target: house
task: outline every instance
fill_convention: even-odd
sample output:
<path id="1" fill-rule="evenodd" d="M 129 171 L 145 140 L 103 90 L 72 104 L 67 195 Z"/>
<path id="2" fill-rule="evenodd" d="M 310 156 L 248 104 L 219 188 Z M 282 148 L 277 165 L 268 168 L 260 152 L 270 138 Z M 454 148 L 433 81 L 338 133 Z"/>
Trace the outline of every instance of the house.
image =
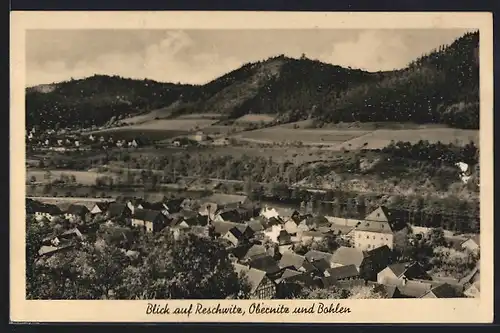
<path id="1" fill-rule="evenodd" d="M 243 225 L 243 226 L 240 225 L 233 227 L 226 232 L 222 237 L 222 238 L 227 239 L 232 245 L 237 246 L 241 243 L 246 241 L 249 239 L 247 229 L 248 231 L 248 227 Z"/>
<path id="2" fill-rule="evenodd" d="M 64 240 L 72 241 L 77 240 L 82 240 L 85 238 L 84 236 L 78 228 L 72 228 L 62 233 L 59 237 L 59 239 Z"/>
<path id="3" fill-rule="evenodd" d="M 330 264 L 328 260 L 324 258 L 320 258 L 322 259 L 314 259 L 310 262 L 315 269 L 314 271 L 317 272 L 320 277 L 326 276 L 325 273 L 327 270 L 331 268 Z"/>
<path id="4" fill-rule="evenodd" d="M 282 271 L 281 270 L 277 263 L 272 257 L 267 254 L 260 254 L 262 255 L 257 255 L 252 257 L 249 261 L 249 267 L 252 268 L 258 269 L 266 272 L 266 274 L 272 278 L 275 278 L 277 274 L 278 274 Z"/>
<path id="5" fill-rule="evenodd" d="M 195 212 L 192 212 L 195 214 L 190 216 L 185 216 L 179 215 L 173 218 L 170 223 L 169 231 L 173 234 L 176 239 L 185 231 L 194 229 L 192 228 L 198 226 L 204 230 L 202 231 L 200 230 L 201 234 L 207 235 L 206 220 L 205 220 Z"/>
<path id="6" fill-rule="evenodd" d="M 164 206 L 165 206 L 169 214 L 173 214 L 178 212 L 182 210 L 182 209 L 189 208 L 183 206 L 183 203 L 185 203 L 186 198 L 172 198 L 174 199 L 169 199 L 164 202 Z"/>
<path id="7" fill-rule="evenodd" d="M 33 208 L 34 213 L 37 220 L 39 220 L 43 218 L 48 218 L 46 219 L 51 220 L 56 216 L 58 216 L 62 214 L 62 212 L 58 206 L 49 204 L 45 204 L 43 205 L 37 205 L 39 206 Z"/>
<path id="8" fill-rule="evenodd" d="M 73 221 L 77 219 L 78 218 L 84 218 L 89 211 L 89 209 L 85 206 L 83 205 L 73 204 L 71 205 L 70 205 L 65 214 L 65 218 L 71 221 Z"/>
<path id="9" fill-rule="evenodd" d="M 390 265 L 381 271 L 377 275 L 377 281 L 379 284 L 390 285 L 403 285 L 406 281 L 411 280 L 419 279 L 424 280 L 431 280 L 429 276 L 421 265 L 416 262 L 411 263 L 398 263 Z"/>
<path id="10" fill-rule="evenodd" d="M 328 268 L 324 273 L 325 277 L 335 281 L 344 280 L 358 279 L 361 277 L 360 276 L 358 268 L 354 265 L 347 265 L 345 266 L 340 266 L 332 268 Z"/>
<path id="11" fill-rule="evenodd" d="M 131 219 L 131 223 L 133 227 L 143 227 L 146 231 L 151 232 L 157 232 L 161 230 L 166 226 L 167 222 L 167 218 L 160 211 L 156 211 L 144 209 L 136 209 L 132 214 Z"/>
<path id="12" fill-rule="evenodd" d="M 253 234 L 263 233 L 264 231 L 264 227 L 261 222 L 262 221 L 256 220 L 250 220 L 247 224 L 252 230 L 255 233 Z"/>
<path id="13" fill-rule="evenodd" d="M 463 242 L 460 246 L 461 246 L 461 249 L 470 251 L 471 252 L 479 252 L 480 248 L 480 236 L 477 234 Z"/>
<path id="14" fill-rule="evenodd" d="M 130 210 L 132 214 L 135 212 L 135 209 L 139 208 L 140 210 L 139 206 L 145 201 L 141 198 L 133 198 L 125 200 L 125 203 Z"/>
<path id="15" fill-rule="evenodd" d="M 206 141 L 207 139 L 207 135 L 201 131 L 197 131 L 195 135 L 193 136 L 193 140 L 197 141 L 198 142 Z"/>
<path id="16" fill-rule="evenodd" d="M 298 233 L 297 237 L 299 237 L 302 244 L 307 244 L 313 242 L 318 242 L 322 241 L 325 237 L 325 234 L 321 232 L 317 231 L 303 231 Z"/>
<path id="17" fill-rule="evenodd" d="M 90 213 L 94 215 L 99 214 L 104 214 L 107 210 L 110 204 L 109 202 L 97 202 L 90 211 Z"/>
<path id="18" fill-rule="evenodd" d="M 381 206 L 371 213 L 355 228 L 353 242 L 355 247 L 362 250 L 369 250 L 386 245 L 391 249 L 393 249 L 398 240 L 407 238 L 408 228 L 397 212 L 389 210 L 385 206 Z"/>
<path id="19" fill-rule="evenodd" d="M 383 285 L 386 292 L 388 298 L 420 298 L 432 289 L 432 284 L 428 282 L 421 281 L 405 280 L 402 284 L 398 285 Z"/>
<path id="20" fill-rule="evenodd" d="M 283 253 L 278 265 L 281 269 L 287 268 L 288 269 L 292 269 L 298 271 L 306 271 L 303 267 L 303 265 L 306 260 L 306 258 L 291 251 L 288 251 Z"/>
<path id="21" fill-rule="evenodd" d="M 126 204 L 118 203 L 111 203 L 108 208 L 106 215 L 108 219 L 120 219 L 127 224 L 131 223 L 130 222 L 130 219 L 132 215 L 132 211 L 130 209 Z"/>
<path id="22" fill-rule="evenodd" d="M 330 253 L 314 250 L 309 250 L 304 256 L 307 261 L 311 263 L 318 260 L 323 259 L 330 263 L 331 262 L 332 254 Z"/>
<path id="23" fill-rule="evenodd" d="M 277 238 L 278 243 L 280 246 L 292 244 L 291 235 L 285 230 L 280 230 L 280 232 Z"/>
<path id="24" fill-rule="evenodd" d="M 242 221 L 241 215 L 239 213 L 236 209 L 232 209 L 230 210 L 226 210 L 219 213 L 215 216 L 214 221 L 229 222 L 237 223 L 241 223 Z"/>
<path id="25" fill-rule="evenodd" d="M 423 295 L 422 294 L 421 298 L 459 298 L 463 297 L 463 294 L 459 292 L 449 284 L 445 283 L 441 284 L 441 285 L 434 287 Z"/>
<path id="26" fill-rule="evenodd" d="M 166 216 L 168 216 L 170 213 L 167 207 L 164 203 L 160 202 L 156 202 L 152 203 L 144 201 L 137 206 L 137 208 L 141 209 L 145 209 L 159 211 Z"/>
<path id="27" fill-rule="evenodd" d="M 68 250 L 74 247 L 74 245 L 70 245 L 58 246 L 59 247 L 53 246 L 49 246 L 43 245 L 43 247 L 42 245 L 38 251 L 38 255 L 41 257 L 43 256 L 47 256 L 63 251 Z"/>
<path id="28" fill-rule="evenodd" d="M 241 260 L 246 261 L 250 260 L 254 257 L 261 255 L 265 255 L 268 253 L 266 247 L 262 245 L 255 244 L 251 246 Z"/>
<path id="29" fill-rule="evenodd" d="M 473 270 L 459 281 L 460 285 L 464 286 L 463 287 L 465 297 L 475 297 L 475 298 L 479 297 L 480 291 L 480 270 L 479 263 Z"/>
<path id="30" fill-rule="evenodd" d="M 365 254 L 358 249 L 354 248 L 341 246 L 341 247 L 334 251 L 334 252 L 331 256 L 330 261 L 331 267 L 335 267 L 353 265 L 360 271 L 364 265 L 365 259 Z"/>
<path id="31" fill-rule="evenodd" d="M 299 230 L 297 224 L 294 220 L 290 219 L 284 224 L 284 228 L 289 234 L 294 236 L 297 235 L 297 234 Z"/>
<path id="32" fill-rule="evenodd" d="M 242 205 L 250 203 L 250 199 L 246 196 L 229 194 L 215 193 L 210 196 L 203 199 L 201 203 L 206 203 L 215 204 L 219 210 L 225 209 L 229 205 L 233 204 L 239 206 L 237 205 Z"/>
<path id="33" fill-rule="evenodd" d="M 248 282 L 250 286 L 250 297 L 260 299 L 273 299 L 276 295 L 276 285 L 270 280 L 265 271 L 234 263 L 234 268 L 236 272 L 240 278 L 245 278 Z"/>
<path id="34" fill-rule="evenodd" d="M 214 228 L 214 231 L 215 235 L 219 236 L 223 236 L 232 228 L 241 225 L 241 224 L 229 222 L 213 221 L 212 224 Z"/>
<path id="35" fill-rule="evenodd" d="M 393 260 L 392 252 L 387 245 L 373 249 L 364 253 L 365 256 L 363 264 L 363 274 L 365 278 L 372 280 L 376 280 L 377 274 L 391 264 Z"/>

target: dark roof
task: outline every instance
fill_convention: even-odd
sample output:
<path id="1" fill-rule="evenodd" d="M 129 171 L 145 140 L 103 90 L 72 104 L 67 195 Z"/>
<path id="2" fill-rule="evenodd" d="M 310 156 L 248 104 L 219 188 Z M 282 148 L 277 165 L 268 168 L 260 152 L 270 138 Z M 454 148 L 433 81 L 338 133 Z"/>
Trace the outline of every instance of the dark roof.
<path id="1" fill-rule="evenodd" d="M 438 298 L 453 298 L 462 296 L 457 292 L 457 290 L 447 283 L 445 283 L 440 285 L 433 288 L 428 292 L 433 294 Z"/>
<path id="2" fill-rule="evenodd" d="M 252 247 L 253 246 L 252 244 L 244 243 L 230 249 L 230 253 L 232 253 L 237 259 L 242 260 L 247 254 Z"/>
<path id="3" fill-rule="evenodd" d="M 165 204 L 168 208 L 169 212 L 172 213 L 178 212 L 181 208 L 181 204 L 184 202 L 185 198 L 176 198 L 174 199 L 170 199 L 165 202 Z"/>
<path id="4" fill-rule="evenodd" d="M 249 248 L 247 252 L 244 256 L 245 257 L 243 258 L 250 259 L 256 256 L 266 254 L 267 252 L 266 247 L 262 245 L 259 245 L 255 244 Z"/>
<path id="5" fill-rule="evenodd" d="M 246 278 L 250 285 L 250 293 L 254 293 L 265 278 L 267 272 L 252 267 L 252 268 L 239 264 L 235 263 L 233 264 L 234 268 L 234 269 L 238 276 L 242 277 L 242 276 L 246 277 Z"/>
<path id="6" fill-rule="evenodd" d="M 325 260 L 327 259 L 322 258 L 322 259 L 315 260 L 310 263 L 320 272 L 324 272 L 330 268 L 331 267 L 329 261 Z"/>
<path id="7" fill-rule="evenodd" d="M 262 254 L 264 255 L 259 255 L 255 256 L 251 259 L 249 263 L 250 267 L 265 271 L 268 274 L 274 274 L 280 271 L 280 269 L 278 265 L 274 259 L 270 256 L 266 255 Z"/>
<path id="8" fill-rule="evenodd" d="M 230 233 L 234 236 L 239 240 L 243 238 L 243 234 L 237 227 L 233 227 L 227 231 Z"/>
<path id="9" fill-rule="evenodd" d="M 215 233 L 222 235 L 226 234 L 230 229 L 237 226 L 238 225 L 237 223 L 218 221 L 213 221 L 212 224 L 213 224 Z"/>
<path id="10" fill-rule="evenodd" d="M 236 209 L 232 209 L 234 210 L 230 210 L 224 211 L 219 214 L 224 221 L 237 222 L 238 222 L 241 220 L 241 216 L 240 215 Z"/>
<path id="11" fill-rule="evenodd" d="M 405 285 L 399 286 L 397 288 L 398 292 L 403 296 L 406 297 L 419 298 L 421 297 L 429 291 L 432 287 L 431 283 L 427 283 L 420 281 L 415 281 L 409 280 L 411 281 L 407 281 Z"/>
<path id="12" fill-rule="evenodd" d="M 348 265 L 346 266 L 341 266 L 333 268 L 329 268 L 327 271 L 331 278 L 338 279 L 350 278 L 359 276 L 359 273 L 355 265 Z"/>
<path id="13" fill-rule="evenodd" d="M 327 226 L 331 223 L 323 216 L 314 216 L 306 219 L 306 225 L 310 226 L 314 225 L 321 226 Z"/>
<path id="14" fill-rule="evenodd" d="M 357 227 L 358 229 L 363 228 L 367 228 L 366 232 L 367 231 L 382 232 L 387 232 L 388 226 L 390 231 L 395 232 L 403 229 L 406 225 L 403 220 L 402 212 L 394 209 L 390 209 L 385 206 L 380 206 L 365 217 L 365 221 L 362 221 L 361 225 Z M 383 224 L 371 223 L 367 226 L 364 224 L 368 221 L 369 222 L 378 222 Z"/>
<path id="15" fill-rule="evenodd" d="M 285 230 L 281 230 L 277 238 L 280 245 L 286 245 L 291 243 L 291 235 Z"/>
<path id="16" fill-rule="evenodd" d="M 324 252 L 314 250 L 310 250 L 304 255 L 306 259 L 310 262 L 321 259 L 326 259 L 329 263 L 331 259 L 333 254 Z"/>
<path id="17" fill-rule="evenodd" d="M 146 202 L 141 203 L 141 204 L 144 210 L 145 209 L 161 211 L 165 209 L 165 208 L 162 202 L 156 202 L 152 203 Z"/>
<path id="18" fill-rule="evenodd" d="M 98 202 L 94 205 L 96 206 L 102 211 L 106 211 L 110 205 L 110 202 Z"/>
<path id="19" fill-rule="evenodd" d="M 390 270 L 394 273 L 396 277 L 400 277 L 404 275 L 408 278 L 420 278 L 421 276 L 426 275 L 425 271 L 422 266 L 418 263 L 416 262 L 412 262 L 414 263 L 398 263 L 388 266 Z"/>
<path id="20" fill-rule="evenodd" d="M 255 232 L 261 231 L 265 229 L 264 228 L 261 222 L 257 220 L 253 220 L 248 222 L 247 221 L 247 225 Z"/>
<path id="21" fill-rule="evenodd" d="M 34 208 L 34 211 L 37 212 L 43 213 L 47 213 L 51 215 L 58 215 L 62 213 L 61 209 L 57 206 L 52 204 L 43 204 L 39 206 Z"/>
<path id="22" fill-rule="evenodd" d="M 279 262 L 279 267 L 281 268 L 292 267 L 297 270 L 301 268 L 302 267 L 305 260 L 306 260 L 304 256 L 302 256 L 290 251 L 285 251 L 287 252 L 284 252 Z"/>
<path id="23" fill-rule="evenodd" d="M 89 212 L 88 208 L 85 206 L 83 205 L 74 204 L 70 205 L 67 211 L 67 213 L 75 215 L 83 215 Z"/>
<path id="24" fill-rule="evenodd" d="M 122 216 L 125 212 L 125 211 L 129 209 L 126 204 L 118 203 L 113 203 L 111 204 L 110 204 L 107 212 L 110 217 L 117 217 Z"/>
<path id="25" fill-rule="evenodd" d="M 150 210 L 146 209 L 136 209 L 133 214 L 132 218 L 145 221 L 153 222 L 159 217 L 163 217 L 163 214 L 159 211 Z"/>

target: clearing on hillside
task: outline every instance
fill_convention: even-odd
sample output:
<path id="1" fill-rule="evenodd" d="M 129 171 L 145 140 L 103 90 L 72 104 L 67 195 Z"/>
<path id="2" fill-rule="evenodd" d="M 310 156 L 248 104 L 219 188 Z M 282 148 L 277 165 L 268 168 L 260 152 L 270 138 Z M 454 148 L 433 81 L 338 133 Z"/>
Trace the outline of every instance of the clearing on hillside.
<path id="1" fill-rule="evenodd" d="M 269 123 L 275 120 L 276 116 L 275 115 L 267 114 L 247 114 L 235 120 L 236 125 L 237 124 L 260 123 Z"/>

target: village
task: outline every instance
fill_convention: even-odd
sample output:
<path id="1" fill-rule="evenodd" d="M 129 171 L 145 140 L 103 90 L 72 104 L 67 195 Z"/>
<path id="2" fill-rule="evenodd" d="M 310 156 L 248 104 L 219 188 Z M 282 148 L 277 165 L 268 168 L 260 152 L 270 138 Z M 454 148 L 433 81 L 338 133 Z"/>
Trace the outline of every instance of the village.
<path id="1" fill-rule="evenodd" d="M 176 238 L 188 233 L 212 239 L 223 244 L 236 273 L 246 278 L 251 286 L 250 297 L 260 299 L 293 298 L 297 291 L 303 288 L 338 288 L 349 289 L 358 286 L 368 287 L 381 293 L 386 298 L 439 298 L 478 297 L 480 289 L 479 276 L 479 234 L 451 235 L 442 230 L 412 226 L 400 218 L 397 211 L 381 206 L 372 211 L 363 219 L 356 219 L 312 214 L 300 208 L 280 207 L 251 201 L 246 195 L 214 193 L 208 196 L 197 199 L 181 197 L 171 197 L 155 202 L 148 202 L 140 198 L 120 197 L 114 200 L 85 203 L 48 204 L 26 198 L 26 211 L 28 216 L 33 218 L 32 223 L 50 225 L 52 229 L 44 238 L 38 252 L 38 260 L 45 260 L 54 254 L 78 248 L 78 244 L 91 242 L 96 232 L 101 228 L 114 226 L 144 234 L 169 234 Z M 426 244 L 443 263 L 455 254 L 464 258 L 476 258 L 471 268 L 452 276 L 444 276 L 427 267 L 415 257 L 398 254 L 401 248 L 420 248 L 418 244 Z M 130 258 L 136 258 L 141 254 L 126 244 L 120 249 Z"/>

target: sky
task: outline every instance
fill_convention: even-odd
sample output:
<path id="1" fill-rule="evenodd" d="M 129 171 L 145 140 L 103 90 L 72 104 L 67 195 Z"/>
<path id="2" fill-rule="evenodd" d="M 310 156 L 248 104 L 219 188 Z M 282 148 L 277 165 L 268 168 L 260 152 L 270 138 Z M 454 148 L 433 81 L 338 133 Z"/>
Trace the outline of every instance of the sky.
<path id="1" fill-rule="evenodd" d="M 370 71 L 400 69 L 419 56 L 443 44 L 449 44 L 468 31 L 455 29 L 355 30 L 308 30 L 83 30 L 29 30 L 26 36 L 26 85 L 31 86 L 87 77 L 96 74 L 119 75 L 124 77 L 142 79 L 146 78 L 162 82 L 202 84 L 239 67 L 245 63 L 262 60 L 281 54 L 296 58 L 304 54 L 309 58 L 340 66 L 364 69 Z"/>

